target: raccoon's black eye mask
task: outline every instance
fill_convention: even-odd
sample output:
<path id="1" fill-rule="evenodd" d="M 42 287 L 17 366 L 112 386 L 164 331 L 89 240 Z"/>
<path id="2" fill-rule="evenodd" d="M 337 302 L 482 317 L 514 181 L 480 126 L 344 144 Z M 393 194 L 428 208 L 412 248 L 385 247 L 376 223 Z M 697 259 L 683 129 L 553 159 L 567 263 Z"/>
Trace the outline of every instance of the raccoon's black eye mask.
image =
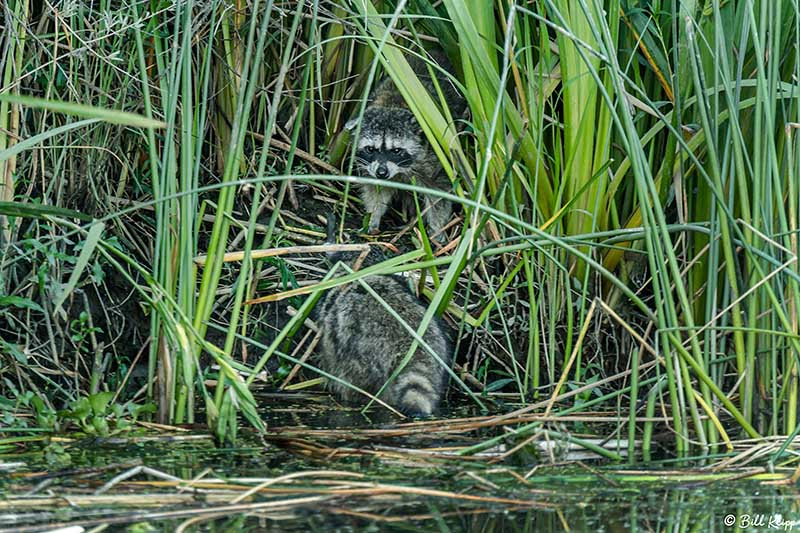
<path id="1" fill-rule="evenodd" d="M 405 149 L 398 147 L 391 149 L 380 149 L 374 146 L 366 146 L 357 152 L 357 157 L 364 160 L 369 161 L 379 159 L 393 162 L 397 164 L 402 164 L 410 162 L 412 159 L 411 154 Z"/>
<path id="2" fill-rule="evenodd" d="M 409 153 L 405 149 L 399 148 L 395 148 L 387 152 L 386 159 L 392 161 L 397 164 L 401 165 L 405 163 L 410 162 L 412 159 Z"/>

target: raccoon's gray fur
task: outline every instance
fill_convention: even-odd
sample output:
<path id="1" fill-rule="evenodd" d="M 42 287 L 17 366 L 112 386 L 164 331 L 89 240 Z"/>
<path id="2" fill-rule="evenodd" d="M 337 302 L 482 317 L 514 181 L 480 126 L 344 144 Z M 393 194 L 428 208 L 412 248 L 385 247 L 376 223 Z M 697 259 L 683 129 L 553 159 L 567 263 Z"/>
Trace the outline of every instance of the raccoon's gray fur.
<path id="1" fill-rule="evenodd" d="M 434 189 L 449 191 L 451 184 L 420 126 L 390 77 L 385 76 L 377 85 L 370 96 L 370 101 L 363 114 L 356 152 L 356 164 L 360 174 L 379 179 L 394 180 L 410 183 L 412 178 L 416 178 L 417 184 Z M 360 186 L 362 199 L 370 215 L 369 230 L 372 234 L 379 230 L 381 219 L 394 198 L 400 198 L 405 214 L 415 212 L 416 207 L 411 193 L 397 189 L 364 184 Z M 450 201 L 427 195 L 421 195 L 420 202 L 429 231 L 433 234 L 439 233 L 449 220 L 452 209 Z M 434 68 L 438 85 L 453 116 L 459 116 L 465 108 L 465 101 L 449 79 Z M 438 102 L 438 94 L 426 62 L 413 56 L 408 63 L 431 96 Z M 452 67 L 443 52 L 434 50 L 429 54 L 446 71 L 452 73 Z M 346 129 L 352 131 L 358 124 L 357 116 L 346 124 Z"/>
<path id="2" fill-rule="evenodd" d="M 316 321 L 322 335 L 319 345 L 317 363 L 320 369 L 375 395 L 397 368 L 414 340 L 401 324 L 358 282 L 328 290 L 316 307 Z M 438 361 L 419 346 L 410 360 L 397 377 L 386 388 L 379 398 L 399 411 L 412 416 L 428 416 L 435 413 L 447 387 L 448 374 Z M 411 292 L 405 279 L 395 275 L 374 275 L 364 278 L 365 282 L 414 329 L 418 328 L 427 307 Z M 445 325 L 439 319 L 433 319 L 422 337 L 445 364 L 450 365 L 453 348 Z M 362 402 L 366 399 L 362 394 L 342 384 L 329 380 L 329 388 L 342 400 L 348 403 Z M 340 252 L 329 257 L 333 263 L 341 261 L 352 266 L 359 258 L 360 252 Z M 369 254 L 362 259 L 362 268 L 378 263 L 384 258 L 373 246 Z"/>

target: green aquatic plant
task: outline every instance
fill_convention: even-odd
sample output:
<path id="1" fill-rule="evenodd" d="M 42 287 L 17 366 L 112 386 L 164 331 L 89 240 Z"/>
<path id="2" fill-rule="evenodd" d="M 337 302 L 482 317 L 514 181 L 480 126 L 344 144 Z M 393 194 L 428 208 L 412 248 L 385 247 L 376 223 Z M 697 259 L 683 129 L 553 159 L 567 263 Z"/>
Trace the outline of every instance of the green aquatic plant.
<path id="1" fill-rule="evenodd" d="M 115 394 L 111 392 L 101 392 L 81 397 L 71 403 L 68 408 L 57 412 L 57 416 L 64 421 L 72 421 L 78 426 L 79 430 L 89 435 L 104 437 L 131 430 L 139 417 L 146 413 L 153 413 L 156 409 L 153 404 L 137 404 L 133 402 L 118 403 L 113 401 Z"/>

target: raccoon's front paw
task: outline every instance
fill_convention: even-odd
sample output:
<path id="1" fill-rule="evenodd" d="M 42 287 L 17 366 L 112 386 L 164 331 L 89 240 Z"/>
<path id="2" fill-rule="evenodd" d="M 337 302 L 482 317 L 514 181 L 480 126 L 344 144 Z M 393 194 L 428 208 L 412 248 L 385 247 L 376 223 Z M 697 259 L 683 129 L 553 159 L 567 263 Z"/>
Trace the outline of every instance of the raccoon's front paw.
<path id="1" fill-rule="evenodd" d="M 368 228 L 368 234 L 372 235 L 376 235 L 380 233 L 380 218 L 372 216 L 369 223 Z"/>

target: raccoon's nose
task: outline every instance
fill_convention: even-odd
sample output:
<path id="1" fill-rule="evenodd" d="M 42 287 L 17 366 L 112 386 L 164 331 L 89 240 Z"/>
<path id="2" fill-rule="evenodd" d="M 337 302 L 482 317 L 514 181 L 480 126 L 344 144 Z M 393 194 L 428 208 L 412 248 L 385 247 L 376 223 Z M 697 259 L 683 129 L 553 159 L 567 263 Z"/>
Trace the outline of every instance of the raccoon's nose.
<path id="1" fill-rule="evenodd" d="M 386 166 L 382 165 L 376 169 L 376 177 L 380 179 L 385 179 L 388 177 L 389 173 L 388 169 Z"/>

